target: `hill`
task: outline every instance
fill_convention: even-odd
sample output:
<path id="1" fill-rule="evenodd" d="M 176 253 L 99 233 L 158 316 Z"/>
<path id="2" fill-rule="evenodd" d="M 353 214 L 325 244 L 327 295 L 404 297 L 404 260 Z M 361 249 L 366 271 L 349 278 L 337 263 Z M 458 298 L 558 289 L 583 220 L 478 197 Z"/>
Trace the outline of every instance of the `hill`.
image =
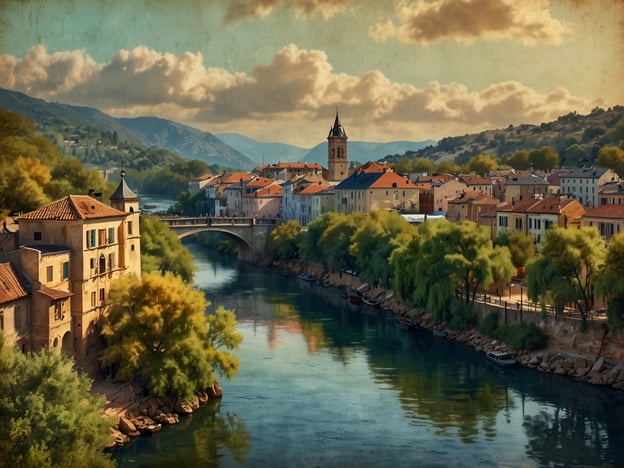
<path id="1" fill-rule="evenodd" d="M 596 108 L 590 113 L 586 115 L 571 113 L 561 116 L 555 121 L 538 125 L 511 125 L 504 129 L 490 130 L 475 134 L 444 138 L 436 144 L 414 151 L 408 151 L 403 154 L 386 157 L 385 161 L 394 163 L 404 158 L 425 158 L 435 161 L 450 160 L 460 165 L 465 163 L 477 154 L 487 154 L 498 157 L 510 156 L 517 150 L 529 150 L 546 146 L 551 146 L 559 153 L 561 166 L 574 167 L 592 164 L 601 147 L 610 145 L 624 147 L 624 106 L 616 106 L 607 110 Z"/>
<path id="2" fill-rule="evenodd" d="M 387 155 L 396 155 L 404 153 L 408 151 L 415 151 L 431 145 L 435 143 L 432 139 L 420 142 L 406 141 L 397 141 L 382 143 L 355 141 L 349 141 L 348 146 L 348 158 L 350 162 L 356 163 L 365 163 L 369 161 L 377 161 L 390 156 Z M 303 162 L 312 163 L 320 163 L 325 165 L 327 161 L 327 143 L 325 142 L 317 145 L 308 152 L 303 159 Z"/>
<path id="3" fill-rule="evenodd" d="M 248 157 L 258 166 L 262 164 L 272 164 L 280 162 L 297 162 L 302 160 L 304 156 L 308 153 L 309 149 L 299 147 L 287 144 L 275 142 L 261 142 L 237 133 L 220 133 L 215 136 L 225 143 Z"/>
<path id="4" fill-rule="evenodd" d="M 116 119 L 121 125 L 139 137 L 145 144 L 166 149 L 186 159 L 192 159 L 204 161 L 211 165 L 216 164 L 236 169 L 251 170 L 255 165 L 253 161 L 243 154 L 223 142 L 212 134 L 169 120 L 153 117 L 138 117 L 136 118 L 122 118 Z"/>

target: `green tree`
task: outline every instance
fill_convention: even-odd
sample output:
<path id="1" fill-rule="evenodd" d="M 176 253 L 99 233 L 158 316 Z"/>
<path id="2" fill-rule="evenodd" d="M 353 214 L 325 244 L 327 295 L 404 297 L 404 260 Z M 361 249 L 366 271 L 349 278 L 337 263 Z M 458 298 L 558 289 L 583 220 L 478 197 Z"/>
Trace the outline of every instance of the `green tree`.
<path id="1" fill-rule="evenodd" d="M 597 276 L 604 264 L 606 253 L 606 247 L 597 230 L 591 226 L 579 229 L 554 228 L 546 232 L 546 237 L 541 249 L 541 255 L 532 260 L 527 266 L 527 277 L 528 295 L 531 300 L 545 304 L 552 303 L 557 313 L 562 314 L 567 306 L 571 306 L 581 313 L 582 321 L 586 321 L 588 313 L 592 310 L 594 299 L 594 285 Z"/>
<path id="2" fill-rule="evenodd" d="M 492 156 L 484 154 L 479 154 L 470 159 L 470 160 L 467 164 L 467 168 L 469 172 L 473 172 L 480 176 L 485 176 L 489 175 L 490 171 L 496 169 L 497 165 L 497 162 Z"/>
<path id="3" fill-rule="evenodd" d="M 359 225 L 352 237 L 349 252 L 355 259 L 355 263 L 361 279 L 372 284 L 389 287 L 394 275 L 394 271 L 390 259 L 393 250 L 401 245 L 407 244 L 416 230 L 396 212 L 380 211 L 372 211 Z"/>
<path id="4" fill-rule="evenodd" d="M 337 271 L 341 269 L 355 269 L 355 258 L 350 252 L 351 239 L 360 224 L 364 221 L 365 217 L 364 213 L 355 213 L 348 215 L 335 213 L 332 217 L 332 221 L 319 240 L 319 248 L 322 253 L 322 256 L 328 268 L 332 271 Z"/>
<path id="5" fill-rule="evenodd" d="M 503 232 L 498 235 L 495 240 L 495 245 L 508 246 L 511 256 L 512 264 L 517 268 L 525 267 L 528 261 L 537 255 L 537 249 L 536 249 L 533 236 L 525 234 L 519 231 L 514 231 L 512 232 Z"/>
<path id="6" fill-rule="evenodd" d="M 103 401 L 90 393 L 91 381 L 85 376 L 77 373 L 73 368 L 73 361 L 66 356 L 49 350 L 45 350 L 26 356 L 13 347 L 6 345 L 0 335 L 0 440 L 0 465 L 19 468 L 42 467 L 113 467 L 114 463 L 103 452 L 110 440 L 110 424 L 102 417 Z"/>
<path id="7" fill-rule="evenodd" d="M 559 167 L 559 156 L 555 149 L 551 146 L 544 146 L 538 149 L 534 149 L 530 151 L 528 156 L 529 162 L 535 170 L 541 170 L 547 172 Z"/>
<path id="8" fill-rule="evenodd" d="M 410 243 L 408 247 L 398 251 L 392 259 L 397 268 L 407 267 L 407 272 L 402 271 L 396 275 L 406 275 L 395 282 L 402 296 L 407 295 L 416 304 L 426 307 L 433 315 L 436 320 L 450 320 L 453 326 L 460 328 L 467 326 L 476 294 L 479 290 L 486 290 L 494 281 L 508 281 L 514 272 L 510 254 L 506 247 L 494 246 L 490 239 L 488 229 L 467 221 L 452 223 L 445 220 L 434 221 L 419 225 L 418 234 Z"/>
<path id="9" fill-rule="evenodd" d="M 189 250 L 184 246 L 174 232 L 169 229 L 167 225 L 155 216 L 142 215 L 140 219 L 141 241 L 141 259 L 143 272 L 151 272 L 158 271 L 162 273 L 167 272 L 171 272 L 181 277 L 185 282 L 189 283 L 193 281 L 194 273 L 197 269 L 194 263 L 193 257 Z"/>
<path id="10" fill-rule="evenodd" d="M 235 375 L 239 367 L 239 360 L 227 350 L 237 349 L 243 335 L 237 330 L 234 313 L 218 306 L 215 314 L 206 315 L 206 309 L 209 304 L 201 291 L 196 290 L 171 273 L 164 274 L 150 273 L 140 279 L 133 275 L 112 283 L 110 293 L 111 306 L 102 331 L 107 343 L 101 355 L 101 364 L 114 366 L 116 379 L 134 381 L 144 384 L 150 393 L 161 396 L 172 396 L 184 400 L 216 383 L 218 375 L 224 375 L 229 379 Z"/>
<path id="11" fill-rule="evenodd" d="M 393 170 L 397 173 L 402 174 L 406 174 L 412 171 L 413 164 L 411 159 L 404 157 L 397 163 L 393 166 Z"/>
<path id="12" fill-rule="evenodd" d="M 624 177 L 624 150 L 615 146 L 605 146 L 599 150 L 597 158 L 595 162 L 597 166 L 608 168 L 616 172 L 619 177 Z"/>
<path id="13" fill-rule="evenodd" d="M 415 158 L 412 163 L 412 168 L 413 172 L 421 173 L 431 175 L 435 170 L 435 164 L 430 160 L 426 158 Z"/>
<path id="14" fill-rule="evenodd" d="M 267 249 L 275 259 L 289 259 L 296 258 L 299 254 L 299 237 L 303 227 L 295 220 L 291 220 L 276 227 L 269 235 L 267 239 Z"/>
<path id="15" fill-rule="evenodd" d="M 308 224 L 306 231 L 301 233 L 299 237 L 299 249 L 301 257 L 307 261 L 319 261 L 326 265 L 326 260 L 320 247 L 320 239 L 324 233 L 332 224 L 339 215 L 334 212 L 329 212 L 320 216 Z"/>
<path id="16" fill-rule="evenodd" d="M 459 166 L 458 166 L 454 163 L 453 162 L 448 160 L 444 160 L 444 161 L 439 162 L 436 168 L 436 172 L 442 174 L 457 174 L 459 171 Z"/>
<path id="17" fill-rule="evenodd" d="M 607 301 L 607 314 L 610 325 L 618 329 L 624 329 L 624 283 L 621 278 L 624 278 L 624 233 L 620 233 L 612 237 L 608 245 L 604 265 L 599 274 L 596 280 L 596 292 L 604 297 Z"/>
<path id="18" fill-rule="evenodd" d="M 520 170 L 525 170 L 529 169 L 530 165 L 529 160 L 529 155 L 528 151 L 524 150 L 519 150 L 514 152 L 507 162 L 513 169 Z"/>

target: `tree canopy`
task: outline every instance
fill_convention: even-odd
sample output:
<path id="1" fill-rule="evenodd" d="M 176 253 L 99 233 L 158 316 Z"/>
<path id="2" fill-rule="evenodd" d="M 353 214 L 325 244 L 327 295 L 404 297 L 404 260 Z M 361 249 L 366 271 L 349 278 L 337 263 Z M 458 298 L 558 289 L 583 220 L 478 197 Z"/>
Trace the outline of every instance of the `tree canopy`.
<path id="1" fill-rule="evenodd" d="M 615 328 L 621 329 L 624 328 L 624 283 L 621 278 L 624 278 L 624 233 L 620 233 L 612 237 L 609 243 L 603 268 L 600 272 L 596 281 L 596 291 L 607 299 L 607 311 L 609 323 Z"/>
<path id="2" fill-rule="evenodd" d="M 73 368 L 73 361 L 66 356 L 50 350 L 45 350 L 26 356 L 11 346 L 6 345 L 0 334 L 0 438 L 0 465 L 18 468 L 43 467 L 113 467 L 114 463 L 103 452 L 110 440 L 110 424 L 102 417 L 103 401 L 90 393 L 91 381 L 85 376 L 77 373 Z"/>
<path id="3" fill-rule="evenodd" d="M 593 309 L 594 295 L 594 287 L 597 276 L 604 264 L 606 253 L 606 247 L 597 230 L 591 226 L 578 229 L 555 228 L 548 230 L 541 250 L 541 254 L 527 265 L 527 282 L 529 298 L 535 302 L 550 303 L 554 306 L 558 314 L 563 313 L 566 306 L 574 306 L 581 314 L 583 321 L 587 320 L 587 315 Z"/>
<path id="4" fill-rule="evenodd" d="M 206 309 L 209 304 L 202 292 L 196 290 L 171 273 L 164 274 L 150 273 L 140 279 L 132 275 L 116 282 L 111 287 L 110 296 L 111 306 L 102 331 L 107 343 L 101 355 L 101 364 L 114 366 L 116 379 L 136 381 L 144 385 L 150 393 L 161 396 L 169 395 L 184 399 L 215 384 L 218 375 L 225 375 L 228 379 L 236 375 L 240 361 L 228 351 L 237 348 L 242 339 L 242 334 L 237 330 L 234 313 L 221 307 L 217 308 L 215 314 L 206 315 Z"/>
<path id="5" fill-rule="evenodd" d="M 181 277 L 184 281 L 188 283 L 192 282 L 195 272 L 197 268 L 192 255 L 172 230 L 155 216 L 142 215 L 140 219 L 141 241 L 141 253 L 142 271 L 147 272 L 171 272 Z"/>
<path id="6" fill-rule="evenodd" d="M 86 194 L 92 189 L 106 196 L 112 193 L 112 184 L 108 185 L 96 170 L 87 170 L 77 161 L 69 157 L 64 157 L 51 141 L 37 133 L 34 124 L 20 115 L 0 109 L 0 218 L 12 212 L 26 212 L 36 209 L 53 200 L 71 194 Z"/>
<path id="7" fill-rule="evenodd" d="M 279 259 L 289 259 L 296 258 L 299 253 L 299 248 L 298 244 L 299 240 L 299 236 L 302 230 L 301 225 L 295 220 L 291 220 L 276 227 L 269 235 L 267 239 L 267 248 L 274 258 Z"/>

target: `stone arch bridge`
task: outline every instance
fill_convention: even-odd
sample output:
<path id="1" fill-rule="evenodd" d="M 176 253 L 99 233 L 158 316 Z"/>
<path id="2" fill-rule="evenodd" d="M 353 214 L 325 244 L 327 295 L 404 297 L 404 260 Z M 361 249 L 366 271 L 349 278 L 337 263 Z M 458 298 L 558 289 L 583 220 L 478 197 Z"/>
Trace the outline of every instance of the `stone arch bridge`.
<path id="1" fill-rule="evenodd" d="M 169 228 L 181 239 L 190 235 L 202 232 L 210 231 L 224 233 L 236 241 L 238 249 L 238 258 L 244 261 L 255 262 L 261 259 L 266 252 L 266 242 L 268 235 L 278 224 L 279 220 L 275 219 L 261 219 L 241 217 L 194 217 L 160 216 L 160 220 L 168 224 Z"/>

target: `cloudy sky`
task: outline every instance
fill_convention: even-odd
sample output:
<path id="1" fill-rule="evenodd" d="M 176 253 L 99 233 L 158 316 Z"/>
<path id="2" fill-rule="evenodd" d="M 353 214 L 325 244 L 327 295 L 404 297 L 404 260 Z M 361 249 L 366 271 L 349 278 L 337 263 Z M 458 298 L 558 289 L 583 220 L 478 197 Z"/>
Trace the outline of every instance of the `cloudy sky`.
<path id="1" fill-rule="evenodd" d="M 157 116 L 182 122 L 212 133 L 237 132 L 262 141 L 277 141 L 309 148 L 325 140 L 337 108 L 350 139 L 362 141 L 426 140 L 525 123 L 541 123 L 572 111 L 585 114 L 595 107 L 624 105 L 624 3 L 620 0 L 97 0 L 0 0 L 0 86 L 52 101 L 96 107 L 116 117 Z"/>

